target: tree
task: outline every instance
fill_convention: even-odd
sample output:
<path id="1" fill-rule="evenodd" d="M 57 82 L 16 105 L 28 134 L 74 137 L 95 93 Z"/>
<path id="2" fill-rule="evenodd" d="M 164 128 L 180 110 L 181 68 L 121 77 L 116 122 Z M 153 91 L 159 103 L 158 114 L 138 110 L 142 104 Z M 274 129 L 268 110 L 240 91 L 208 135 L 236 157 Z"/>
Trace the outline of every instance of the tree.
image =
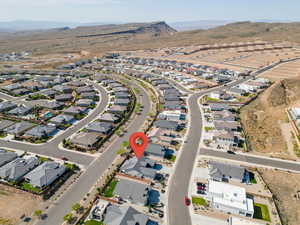
<path id="1" fill-rule="evenodd" d="M 122 146 L 123 144 L 124 149 L 125 148 L 129 147 L 129 142 L 127 141 L 123 141 Z"/>
<path id="2" fill-rule="evenodd" d="M 71 213 L 67 214 L 63 217 L 63 220 L 68 222 L 69 224 L 71 222 L 73 218 L 73 214 Z"/>
<path id="3" fill-rule="evenodd" d="M 81 206 L 79 203 L 77 203 L 72 206 L 72 210 L 76 211 L 77 212 L 80 210 Z"/>
<path id="4" fill-rule="evenodd" d="M 42 210 L 36 210 L 34 213 L 34 215 L 38 217 L 40 219 L 42 214 Z"/>

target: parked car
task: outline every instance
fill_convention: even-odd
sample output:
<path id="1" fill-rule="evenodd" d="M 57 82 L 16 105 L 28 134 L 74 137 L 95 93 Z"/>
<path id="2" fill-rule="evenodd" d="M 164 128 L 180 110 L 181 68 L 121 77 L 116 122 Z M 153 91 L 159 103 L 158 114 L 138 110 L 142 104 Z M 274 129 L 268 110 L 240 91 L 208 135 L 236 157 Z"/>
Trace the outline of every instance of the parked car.
<path id="1" fill-rule="evenodd" d="M 236 153 L 230 150 L 227 151 L 228 154 L 232 154 L 235 155 Z"/>
<path id="2" fill-rule="evenodd" d="M 187 197 L 184 198 L 185 204 L 187 206 L 189 206 L 191 204 L 191 200 Z"/>

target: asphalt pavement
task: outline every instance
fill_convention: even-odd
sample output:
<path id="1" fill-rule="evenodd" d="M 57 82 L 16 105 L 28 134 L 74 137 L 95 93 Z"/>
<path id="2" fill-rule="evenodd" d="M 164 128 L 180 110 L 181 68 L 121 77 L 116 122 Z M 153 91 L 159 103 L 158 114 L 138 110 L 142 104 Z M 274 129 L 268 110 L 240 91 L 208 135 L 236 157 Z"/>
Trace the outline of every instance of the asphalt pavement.
<path id="1" fill-rule="evenodd" d="M 130 86 L 134 88 L 138 88 L 140 91 L 141 102 L 144 108 L 141 114 L 136 116 L 129 126 L 124 136 L 117 139 L 112 144 L 109 149 L 108 149 L 96 159 L 93 162 L 87 169 L 83 175 L 81 175 L 77 182 L 71 186 L 57 202 L 55 205 L 48 209 L 45 213 L 48 215 L 47 219 L 38 222 L 37 225 L 60 225 L 63 221 L 63 216 L 70 212 L 72 205 L 79 202 L 89 191 L 103 173 L 110 167 L 117 155 L 117 153 L 121 146 L 124 141 L 128 141 L 131 134 L 139 130 L 145 121 L 150 110 L 151 102 L 150 98 L 145 90 L 131 81 L 129 81 Z"/>

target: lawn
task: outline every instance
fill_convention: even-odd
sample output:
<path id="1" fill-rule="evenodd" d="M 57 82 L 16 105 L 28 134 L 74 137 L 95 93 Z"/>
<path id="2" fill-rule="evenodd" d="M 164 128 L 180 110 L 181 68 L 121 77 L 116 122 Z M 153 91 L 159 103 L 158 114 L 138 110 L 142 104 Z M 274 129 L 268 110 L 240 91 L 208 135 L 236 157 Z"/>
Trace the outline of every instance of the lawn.
<path id="1" fill-rule="evenodd" d="M 34 187 L 30 184 L 29 183 L 23 182 L 22 184 L 22 188 L 30 192 L 35 193 L 41 193 L 41 189 Z"/>
<path id="2" fill-rule="evenodd" d="M 261 219 L 267 221 L 271 221 L 270 218 L 268 207 L 267 205 L 262 204 L 258 203 L 254 203 L 254 215 L 253 217 L 257 219 Z"/>
<path id="3" fill-rule="evenodd" d="M 110 183 L 108 187 L 106 189 L 104 193 L 104 196 L 109 198 L 112 197 L 113 197 L 113 192 L 118 182 L 118 180 L 114 179 L 110 182 Z"/>
<path id="4" fill-rule="evenodd" d="M 214 129 L 213 127 L 204 127 L 205 131 L 208 132 Z"/>
<path id="5" fill-rule="evenodd" d="M 87 221 L 84 225 L 103 225 L 103 223 L 95 220 L 91 220 Z"/>
<path id="6" fill-rule="evenodd" d="M 208 204 L 204 198 L 198 197 L 192 197 L 192 203 L 196 205 L 208 206 Z"/>

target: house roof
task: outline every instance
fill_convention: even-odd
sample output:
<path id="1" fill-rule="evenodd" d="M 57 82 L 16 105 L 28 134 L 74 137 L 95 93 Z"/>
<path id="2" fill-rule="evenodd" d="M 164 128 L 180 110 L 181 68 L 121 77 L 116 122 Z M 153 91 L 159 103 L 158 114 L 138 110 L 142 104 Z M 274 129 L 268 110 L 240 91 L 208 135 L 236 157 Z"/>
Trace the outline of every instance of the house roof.
<path id="1" fill-rule="evenodd" d="M 105 113 L 103 114 L 98 118 L 102 121 L 115 122 L 115 121 L 119 120 L 119 116 L 118 118 L 115 114 L 109 113 Z"/>
<path id="2" fill-rule="evenodd" d="M 155 161 L 145 157 L 139 160 L 138 158 L 134 157 L 129 159 L 121 166 L 120 170 L 130 175 L 138 177 L 145 177 L 149 178 L 154 179 L 157 173 L 157 170 L 153 168 L 156 164 Z"/>
<path id="3" fill-rule="evenodd" d="M 164 157 L 166 153 L 165 148 L 164 146 L 157 144 L 151 143 L 150 142 L 145 150 L 145 153 L 158 156 L 163 157 Z"/>
<path id="4" fill-rule="evenodd" d="M 0 105 L 0 111 L 3 111 L 11 109 L 17 107 L 17 103 L 16 105 L 15 103 L 8 101 L 4 102 L 1 102 Z"/>
<path id="5" fill-rule="evenodd" d="M 92 146 L 99 141 L 100 137 L 99 133 L 91 132 L 81 132 L 71 138 L 71 143 L 72 143 L 88 147 L 88 146 Z"/>
<path id="6" fill-rule="evenodd" d="M 144 205 L 147 203 L 148 197 L 148 193 L 151 189 L 151 186 L 144 184 L 125 179 L 120 179 L 115 188 L 113 194 L 119 196 L 124 199 L 129 201 L 134 204 L 140 204 Z"/>
<path id="7" fill-rule="evenodd" d="M 8 114 L 17 115 L 23 115 L 27 113 L 31 110 L 33 109 L 33 107 L 23 106 L 19 106 L 9 111 Z"/>
<path id="8" fill-rule="evenodd" d="M 142 225 L 147 225 L 149 220 L 148 216 L 138 211 L 132 207 L 130 206 L 122 206 L 110 205 L 106 207 L 106 214 L 105 214 L 103 223 L 107 225 L 137 225 L 135 224 Z M 153 225 L 157 224 L 153 223 Z"/>
<path id="9" fill-rule="evenodd" d="M 42 187 L 50 184 L 58 178 L 58 176 L 62 175 L 64 172 L 66 168 L 62 165 L 56 162 L 51 161 L 47 161 L 42 164 L 30 172 L 26 175 L 25 174 L 25 179 L 30 181 L 30 184 L 37 187 Z"/>
<path id="10" fill-rule="evenodd" d="M 60 124 L 65 122 L 67 123 L 74 119 L 74 117 L 70 115 L 61 114 L 56 116 L 52 118 L 51 118 L 49 122 L 57 123 Z"/>
<path id="11" fill-rule="evenodd" d="M 27 130 L 28 129 L 34 126 L 35 124 L 25 121 L 21 121 L 21 122 L 13 124 L 13 125 L 8 127 L 4 129 L 4 133 L 5 132 L 13 134 L 20 134 Z"/>
<path id="12" fill-rule="evenodd" d="M 0 167 L 16 158 L 17 158 L 18 155 L 14 152 L 7 151 L 2 149 L 0 149 Z"/>
<path id="13" fill-rule="evenodd" d="M 159 120 L 158 120 L 154 122 L 154 126 L 159 128 L 170 129 L 175 130 L 177 129 L 179 124 L 175 121 Z"/>
<path id="14" fill-rule="evenodd" d="M 34 127 L 31 129 L 25 132 L 24 136 L 37 137 L 48 136 L 56 130 L 56 127 L 53 126 L 39 125 L 35 127 Z"/>
<path id="15" fill-rule="evenodd" d="M 72 106 L 68 108 L 63 111 L 65 113 L 75 114 L 79 114 L 85 111 L 85 108 L 74 106 Z"/>
<path id="16" fill-rule="evenodd" d="M 111 123 L 105 122 L 92 122 L 87 125 L 86 129 L 93 132 L 106 133 L 110 131 L 113 127 Z"/>
<path id="17" fill-rule="evenodd" d="M 6 128 L 13 125 L 14 124 L 16 123 L 14 121 L 6 120 L 0 120 L 0 131 L 1 131 Z"/>
<path id="18" fill-rule="evenodd" d="M 243 180 L 245 172 L 245 168 L 244 168 L 240 166 L 232 165 L 224 163 L 222 163 L 214 161 L 210 161 L 209 164 L 209 175 L 214 179 L 221 179 L 225 177 L 233 178 L 241 181 Z"/>
<path id="19" fill-rule="evenodd" d="M 55 101 L 46 101 L 48 102 L 43 102 L 39 105 L 42 107 L 52 109 L 58 108 L 62 106 L 63 105 L 64 105 L 63 103 Z"/>
<path id="20" fill-rule="evenodd" d="M 39 161 L 40 160 L 36 157 L 30 157 L 28 158 L 18 158 L 8 163 L 0 168 L 0 177 L 3 178 L 7 178 L 7 179 L 16 181 L 28 172 L 35 166 L 38 165 Z"/>

